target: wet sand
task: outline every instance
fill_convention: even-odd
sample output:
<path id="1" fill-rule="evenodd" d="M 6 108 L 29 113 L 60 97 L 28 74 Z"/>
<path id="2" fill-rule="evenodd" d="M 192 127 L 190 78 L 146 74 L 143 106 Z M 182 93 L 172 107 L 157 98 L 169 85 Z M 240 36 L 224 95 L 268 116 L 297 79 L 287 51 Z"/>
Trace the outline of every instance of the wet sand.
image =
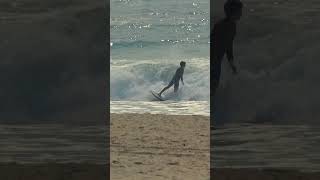
<path id="1" fill-rule="evenodd" d="M 209 180 L 209 117 L 201 116 L 193 116 L 189 115 L 185 116 L 141 114 L 111 114 L 111 155 L 111 180 L 128 180 L 132 179 L 141 180 L 145 179 L 162 180 L 168 180 L 172 179 L 179 180 Z"/>
<path id="2" fill-rule="evenodd" d="M 268 169 L 245 169 L 247 168 L 239 169 L 232 169 L 225 168 L 221 169 L 217 169 L 213 170 L 212 180 L 316 180 L 320 179 L 320 173 L 318 172 L 301 172 L 297 170 L 290 170 Z"/>
<path id="3" fill-rule="evenodd" d="M 109 168 L 107 152 L 107 137 L 108 139 L 106 128 L 102 126 L 76 126 L 56 124 L 35 124 L 24 125 L 0 124 L 0 180 L 59 180 L 63 179 L 74 180 L 107 180 L 109 176 Z"/>
<path id="4" fill-rule="evenodd" d="M 60 180 L 64 179 L 73 180 L 107 180 L 109 176 L 109 172 L 107 170 L 107 165 L 90 164 L 82 163 L 72 163 L 58 164 L 54 163 L 34 164 L 27 164 L 5 163 L 0 163 L 0 179 L 3 180 Z"/>
<path id="5" fill-rule="evenodd" d="M 232 124 L 217 128 L 211 132 L 211 138 L 212 145 L 211 152 L 213 167 L 218 168 L 245 168 L 276 169 L 298 169 L 305 172 L 320 172 L 320 159 L 319 152 L 320 136 L 319 127 L 307 125 L 288 125 L 254 124 Z"/>
<path id="6" fill-rule="evenodd" d="M 263 180 L 313 180 L 320 179 L 318 150 L 319 134 L 319 128 L 305 125 L 268 125 L 246 124 L 234 124 L 221 128 L 217 128 L 211 132 L 212 140 L 211 157 L 213 170 L 212 171 L 212 179 L 225 180 L 254 180 L 258 179 Z"/>

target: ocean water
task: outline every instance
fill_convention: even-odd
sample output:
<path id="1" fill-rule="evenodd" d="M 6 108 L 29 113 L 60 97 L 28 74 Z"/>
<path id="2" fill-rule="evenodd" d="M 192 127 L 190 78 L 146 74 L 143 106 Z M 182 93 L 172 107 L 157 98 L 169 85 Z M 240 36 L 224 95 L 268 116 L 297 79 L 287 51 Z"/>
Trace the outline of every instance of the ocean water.
<path id="1" fill-rule="evenodd" d="M 266 168 L 289 169 L 293 169 L 301 171 L 320 171 L 320 158 L 319 153 L 320 135 L 319 127 L 307 125 L 273 125 L 251 124 L 232 124 L 222 128 L 218 128 L 210 132 L 213 138 L 211 143 L 213 145 L 211 149 L 213 167 L 220 168 Z"/>
<path id="2" fill-rule="evenodd" d="M 238 24 L 234 48 L 235 60 L 238 66 L 239 75 L 233 76 L 228 65 L 224 62 L 222 69 L 222 76 L 220 87 L 217 93 L 213 115 L 216 124 L 221 125 L 212 131 L 212 146 L 211 150 L 213 166 L 219 168 L 272 168 L 297 169 L 305 171 L 320 171 L 319 153 L 320 148 L 319 123 L 319 94 L 320 84 L 318 84 L 320 71 L 317 70 L 320 64 L 316 57 L 320 57 L 320 52 L 318 48 L 319 40 L 318 25 L 319 13 L 311 13 L 314 6 L 314 1 L 283 1 L 276 4 L 266 0 L 264 1 L 248 1 L 244 2 L 243 16 Z M 215 1 L 213 12 L 215 16 L 219 17 L 223 16 L 223 1 Z"/>
<path id="3" fill-rule="evenodd" d="M 70 126 L 58 124 L 50 124 L 20 125 L 8 125 L 0 124 L 0 162 L 36 163 L 45 163 L 49 162 L 64 163 L 92 163 L 105 164 L 107 157 L 106 150 L 108 149 L 106 139 L 109 138 L 104 126 Z"/>
<path id="4" fill-rule="evenodd" d="M 209 31 L 210 27 L 209 16 L 209 0 L 180 0 L 172 1 L 166 0 L 162 1 L 152 0 L 111 0 L 111 15 L 110 19 L 111 41 L 111 73 L 110 82 L 111 112 L 115 113 L 126 112 L 137 112 L 136 108 L 151 113 L 158 113 L 175 112 L 172 114 L 184 114 L 208 114 L 208 101 L 210 85 L 209 56 Z M 184 76 L 185 86 L 180 85 L 179 95 L 172 94 L 173 88 L 164 93 L 164 96 L 171 101 L 161 104 L 155 101 L 149 90 L 159 91 L 168 84 L 182 60 L 187 63 Z M 186 110 L 184 108 L 197 109 L 198 111 Z M 199 106 L 204 107 L 199 109 Z"/>

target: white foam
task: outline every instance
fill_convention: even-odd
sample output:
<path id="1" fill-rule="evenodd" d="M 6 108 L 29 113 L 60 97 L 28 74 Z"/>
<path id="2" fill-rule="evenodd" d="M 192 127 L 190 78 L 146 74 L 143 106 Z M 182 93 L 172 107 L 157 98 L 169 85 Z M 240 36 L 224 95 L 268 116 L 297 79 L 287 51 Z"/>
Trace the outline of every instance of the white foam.
<path id="1" fill-rule="evenodd" d="M 137 100 L 146 101 L 151 100 L 149 90 L 159 91 L 169 83 L 179 65 L 180 60 L 186 61 L 187 64 L 184 75 L 184 79 L 185 85 L 183 86 L 180 82 L 180 87 L 179 96 L 175 100 L 209 101 L 210 85 L 209 58 L 196 58 L 188 60 L 184 59 L 174 60 L 153 60 L 155 61 L 147 60 L 136 61 L 122 60 L 112 60 L 111 65 L 111 76 L 110 80 L 111 100 Z M 163 94 L 169 96 L 173 89 L 172 88 Z"/>
<path id="2" fill-rule="evenodd" d="M 209 116 L 210 114 L 209 102 L 207 101 L 160 101 L 162 102 L 156 101 L 151 102 L 149 101 L 111 101 L 110 104 L 110 112 L 118 114 L 131 113 L 145 114 L 146 113 L 154 114 L 177 115 L 196 115 Z"/>

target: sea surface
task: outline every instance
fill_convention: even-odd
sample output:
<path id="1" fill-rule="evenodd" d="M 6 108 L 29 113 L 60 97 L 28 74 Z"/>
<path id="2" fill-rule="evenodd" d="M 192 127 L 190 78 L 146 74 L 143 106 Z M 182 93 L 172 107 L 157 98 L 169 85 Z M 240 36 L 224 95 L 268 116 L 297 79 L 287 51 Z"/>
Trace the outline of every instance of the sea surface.
<path id="1" fill-rule="evenodd" d="M 0 124 L 0 162 L 36 163 L 46 163 L 50 162 L 59 163 L 83 163 L 106 164 L 107 159 L 107 155 L 106 153 L 108 149 L 107 142 L 108 135 L 105 127 L 101 126 L 67 126 L 59 124 L 45 124 L 23 125 L 8 125 Z"/>
<path id="2" fill-rule="evenodd" d="M 306 125 L 273 125 L 251 124 L 234 124 L 223 127 L 217 128 L 211 132 L 213 138 L 211 151 L 212 157 L 213 167 L 220 168 L 254 168 L 293 169 L 301 171 L 320 171 L 320 128 L 316 126 Z"/>
<path id="3" fill-rule="evenodd" d="M 184 75 L 185 86 L 181 87 L 179 93 L 179 97 L 172 97 L 171 100 L 180 101 L 208 101 L 210 84 L 209 81 L 209 34 L 210 30 L 209 13 L 209 0 L 180 0 L 172 1 L 166 0 L 162 1 L 152 0 L 111 0 L 110 31 L 111 29 L 111 60 L 110 95 L 112 101 L 150 101 L 154 100 L 150 96 L 150 90 L 159 91 L 169 83 L 176 70 L 179 66 L 180 61 L 184 61 L 187 63 Z M 163 95 L 172 96 L 172 88 Z"/>

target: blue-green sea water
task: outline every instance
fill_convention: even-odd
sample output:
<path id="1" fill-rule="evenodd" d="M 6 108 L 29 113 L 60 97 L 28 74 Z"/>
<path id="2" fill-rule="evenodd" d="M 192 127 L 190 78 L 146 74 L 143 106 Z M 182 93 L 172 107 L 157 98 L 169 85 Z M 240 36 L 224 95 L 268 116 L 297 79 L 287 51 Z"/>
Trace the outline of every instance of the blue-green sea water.
<path id="1" fill-rule="evenodd" d="M 111 46 L 111 101 L 153 101 L 150 90 L 159 91 L 168 84 L 182 60 L 187 63 L 184 76 L 185 86 L 181 86 L 178 97 L 171 98 L 171 100 L 178 101 L 182 100 L 187 101 L 208 101 L 210 85 L 209 80 L 209 33 L 210 29 L 209 0 L 177 0 L 173 1 L 165 0 L 161 1 L 153 0 L 111 0 L 111 16 L 110 14 Z M 172 96 L 172 88 L 163 95 Z"/>
<path id="2" fill-rule="evenodd" d="M 186 59 L 209 57 L 209 30 L 210 26 L 209 19 L 209 0 L 177 0 L 173 1 L 169 0 L 158 1 L 156 0 L 111 0 L 111 54 L 112 60 L 143 60 L 158 61 L 161 59 L 165 60 Z"/>
<path id="3" fill-rule="evenodd" d="M 209 116 L 210 71 L 209 70 L 209 30 L 210 26 L 209 11 L 209 0 L 111 0 L 111 45 L 111 57 L 110 98 L 111 96 L 110 109 L 111 113 L 142 113 L 176 115 L 196 115 Z M 185 85 L 179 88 L 178 94 L 172 93 L 172 88 L 163 94 L 167 101 L 155 101 L 155 98 L 151 95 L 150 90 L 159 91 L 169 83 L 176 70 L 179 66 L 179 61 L 185 61 L 187 64 L 185 69 L 184 78 Z"/>

